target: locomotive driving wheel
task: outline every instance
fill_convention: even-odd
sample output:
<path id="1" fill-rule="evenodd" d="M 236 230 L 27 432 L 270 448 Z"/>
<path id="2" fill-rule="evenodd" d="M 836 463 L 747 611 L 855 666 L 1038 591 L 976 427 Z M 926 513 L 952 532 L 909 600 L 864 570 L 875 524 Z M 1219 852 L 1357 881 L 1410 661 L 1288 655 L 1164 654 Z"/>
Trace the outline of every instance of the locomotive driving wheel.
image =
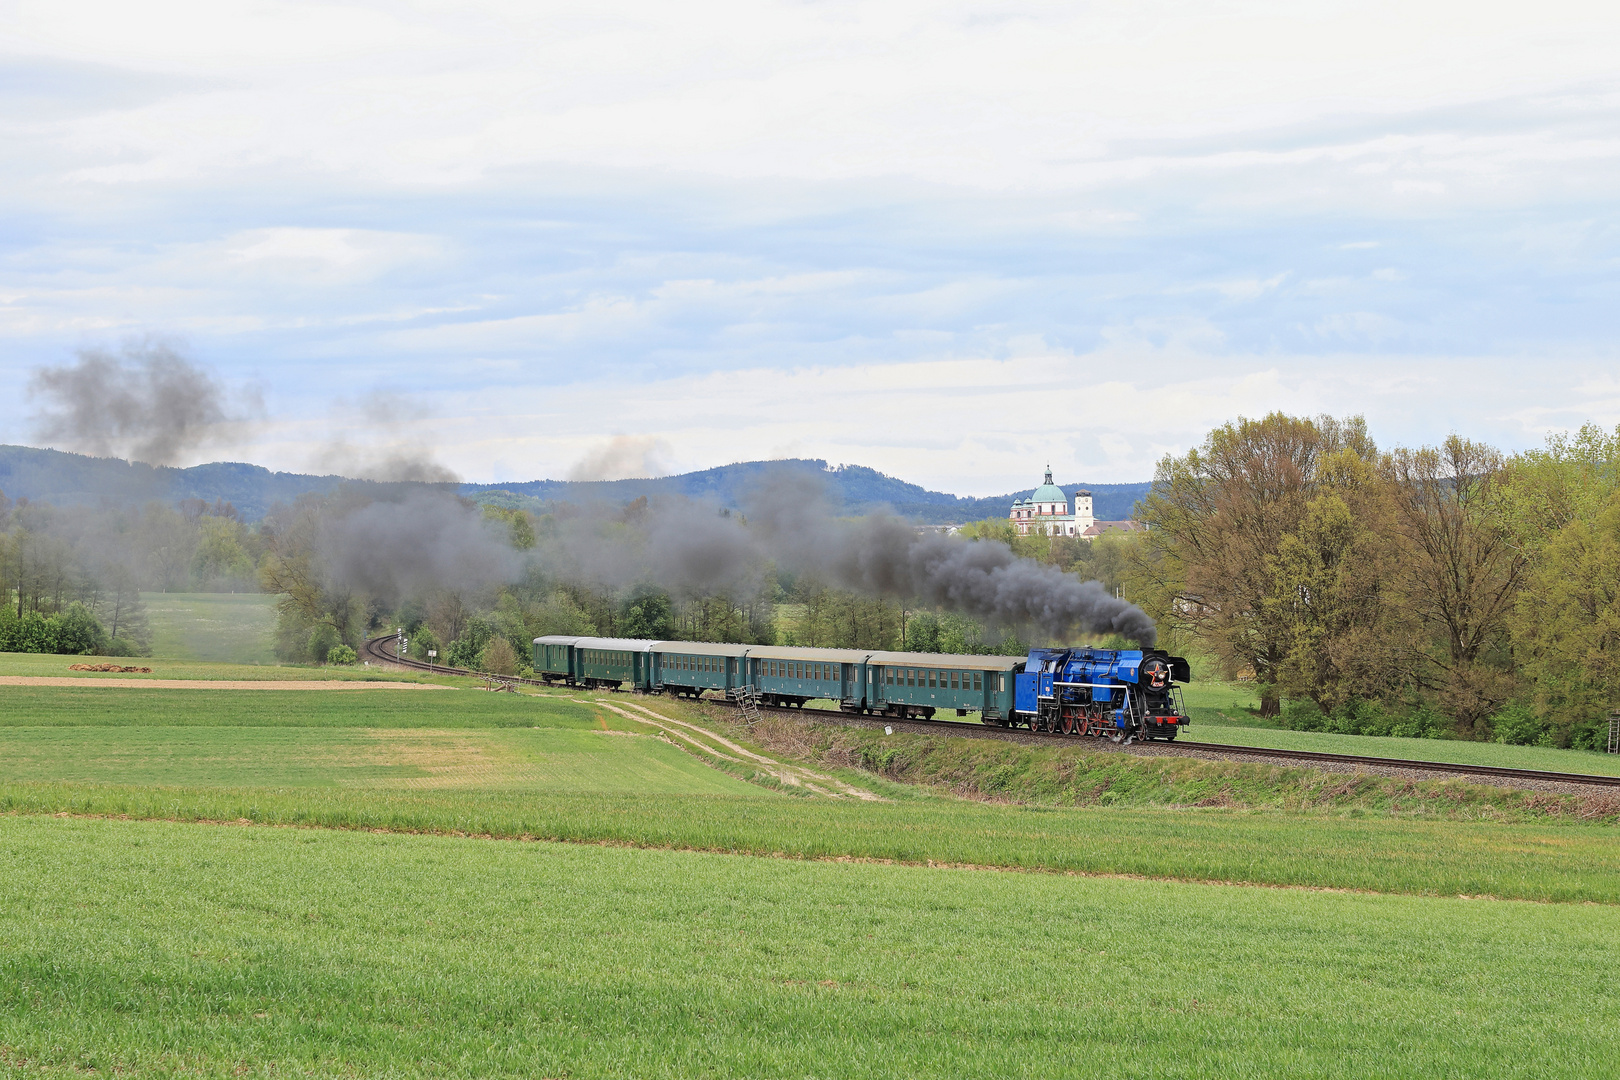
<path id="1" fill-rule="evenodd" d="M 1076 720 L 1071 714 L 1065 714 L 1061 721 L 1061 730 L 1064 735 L 1074 735 L 1076 727 Z"/>

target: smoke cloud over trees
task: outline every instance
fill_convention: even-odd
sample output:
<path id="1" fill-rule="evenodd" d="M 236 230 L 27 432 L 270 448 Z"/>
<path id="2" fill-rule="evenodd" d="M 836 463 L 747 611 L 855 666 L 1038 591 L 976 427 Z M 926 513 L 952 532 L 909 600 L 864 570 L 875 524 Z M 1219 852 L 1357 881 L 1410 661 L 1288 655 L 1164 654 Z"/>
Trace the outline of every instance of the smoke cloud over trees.
<path id="1" fill-rule="evenodd" d="M 246 424 L 262 412 L 262 405 L 251 391 L 233 396 L 214 375 L 184 358 L 168 344 L 150 341 L 128 345 L 118 354 L 98 349 L 81 350 L 75 363 L 37 369 L 30 378 L 29 393 L 38 403 L 35 419 L 35 436 L 49 446 L 101 456 L 119 456 L 156 465 L 174 464 L 199 448 L 235 438 Z"/>

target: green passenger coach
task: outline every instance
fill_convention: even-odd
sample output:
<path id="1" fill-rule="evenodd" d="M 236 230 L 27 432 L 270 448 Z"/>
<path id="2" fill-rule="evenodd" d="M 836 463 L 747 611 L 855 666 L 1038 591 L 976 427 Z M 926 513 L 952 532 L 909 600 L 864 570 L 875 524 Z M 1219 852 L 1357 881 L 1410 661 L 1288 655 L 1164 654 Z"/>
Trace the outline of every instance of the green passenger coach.
<path id="1" fill-rule="evenodd" d="M 711 691 L 728 696 L 746 694 L 772 706 L 801 707 L 814 700 L 832 701 L 844 712 L 927 719 L 946 709 L 961 717 L 976 711 L 984 723 L 1006 725 L 1013 714 L 1013 675 L 1023 670 L 1027 658 L 561 636 L 534 638 L 534 671 L 544 681 L 616 691 L 628 683 L 635 692 L 700 697 Z"/>
<path id="2" fill-rule="evenodd" d="M 867 710 L 904 718 L 931 718 L 937 711 L 951 709 L 960 717 L 978 711 L 984 724 L 1003 724 L 1013 715 L 1013 675 L 1024 668 L 1025 657 L 942 654 L 901 652 L 875 652 L 868 657 Z"/>

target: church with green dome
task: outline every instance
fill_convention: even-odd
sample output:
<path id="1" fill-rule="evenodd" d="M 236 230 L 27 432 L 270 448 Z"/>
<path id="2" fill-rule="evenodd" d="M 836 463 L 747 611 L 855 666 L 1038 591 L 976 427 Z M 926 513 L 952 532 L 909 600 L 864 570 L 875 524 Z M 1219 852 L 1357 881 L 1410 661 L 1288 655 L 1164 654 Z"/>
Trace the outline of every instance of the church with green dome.
<path id="1" fill-rule="evenodd" d="M 1079 537 L 1088 538 L 1095 534 L 1096 521 L 1093 512 L 1091 491 L 1084 489 L 1076 489 L 1072 513 L 1066 493 L 1054 484 L 1049 464 L 1042 483 L 1029 497 L 1015 501 L 1008 516 L 1018 534 Z"/>

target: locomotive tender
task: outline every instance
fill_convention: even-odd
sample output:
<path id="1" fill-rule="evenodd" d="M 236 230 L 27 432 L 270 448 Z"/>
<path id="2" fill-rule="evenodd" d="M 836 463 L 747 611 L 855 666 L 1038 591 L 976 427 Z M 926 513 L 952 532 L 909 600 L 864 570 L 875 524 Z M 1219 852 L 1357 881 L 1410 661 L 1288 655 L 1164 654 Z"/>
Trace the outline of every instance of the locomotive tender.
<path id="1" fill-rule="evenodd" d="M 1120 650 L 1085 648 L 1032 649 L 1027 657 L 965 655 L 562 636 L 545 636 L 533 640 L 535 676 L 549 683 L 617 690 L 627 683 L 637 692 L 697 697 L 712 689 L 732 698 L 745 693 L 770 706 L 802 708 L 810 700 L 836 701 L 843 712 L 925 720 L 948 708 L 961 717 L 976 711 L 984 724 L 1082 736 L 1104 736 L 1121 743 L 1138 738 L 1171 739 L 1189 721 L 1176 683 L 1191 681 L 1187 660 L 1154 649 Z"/>

